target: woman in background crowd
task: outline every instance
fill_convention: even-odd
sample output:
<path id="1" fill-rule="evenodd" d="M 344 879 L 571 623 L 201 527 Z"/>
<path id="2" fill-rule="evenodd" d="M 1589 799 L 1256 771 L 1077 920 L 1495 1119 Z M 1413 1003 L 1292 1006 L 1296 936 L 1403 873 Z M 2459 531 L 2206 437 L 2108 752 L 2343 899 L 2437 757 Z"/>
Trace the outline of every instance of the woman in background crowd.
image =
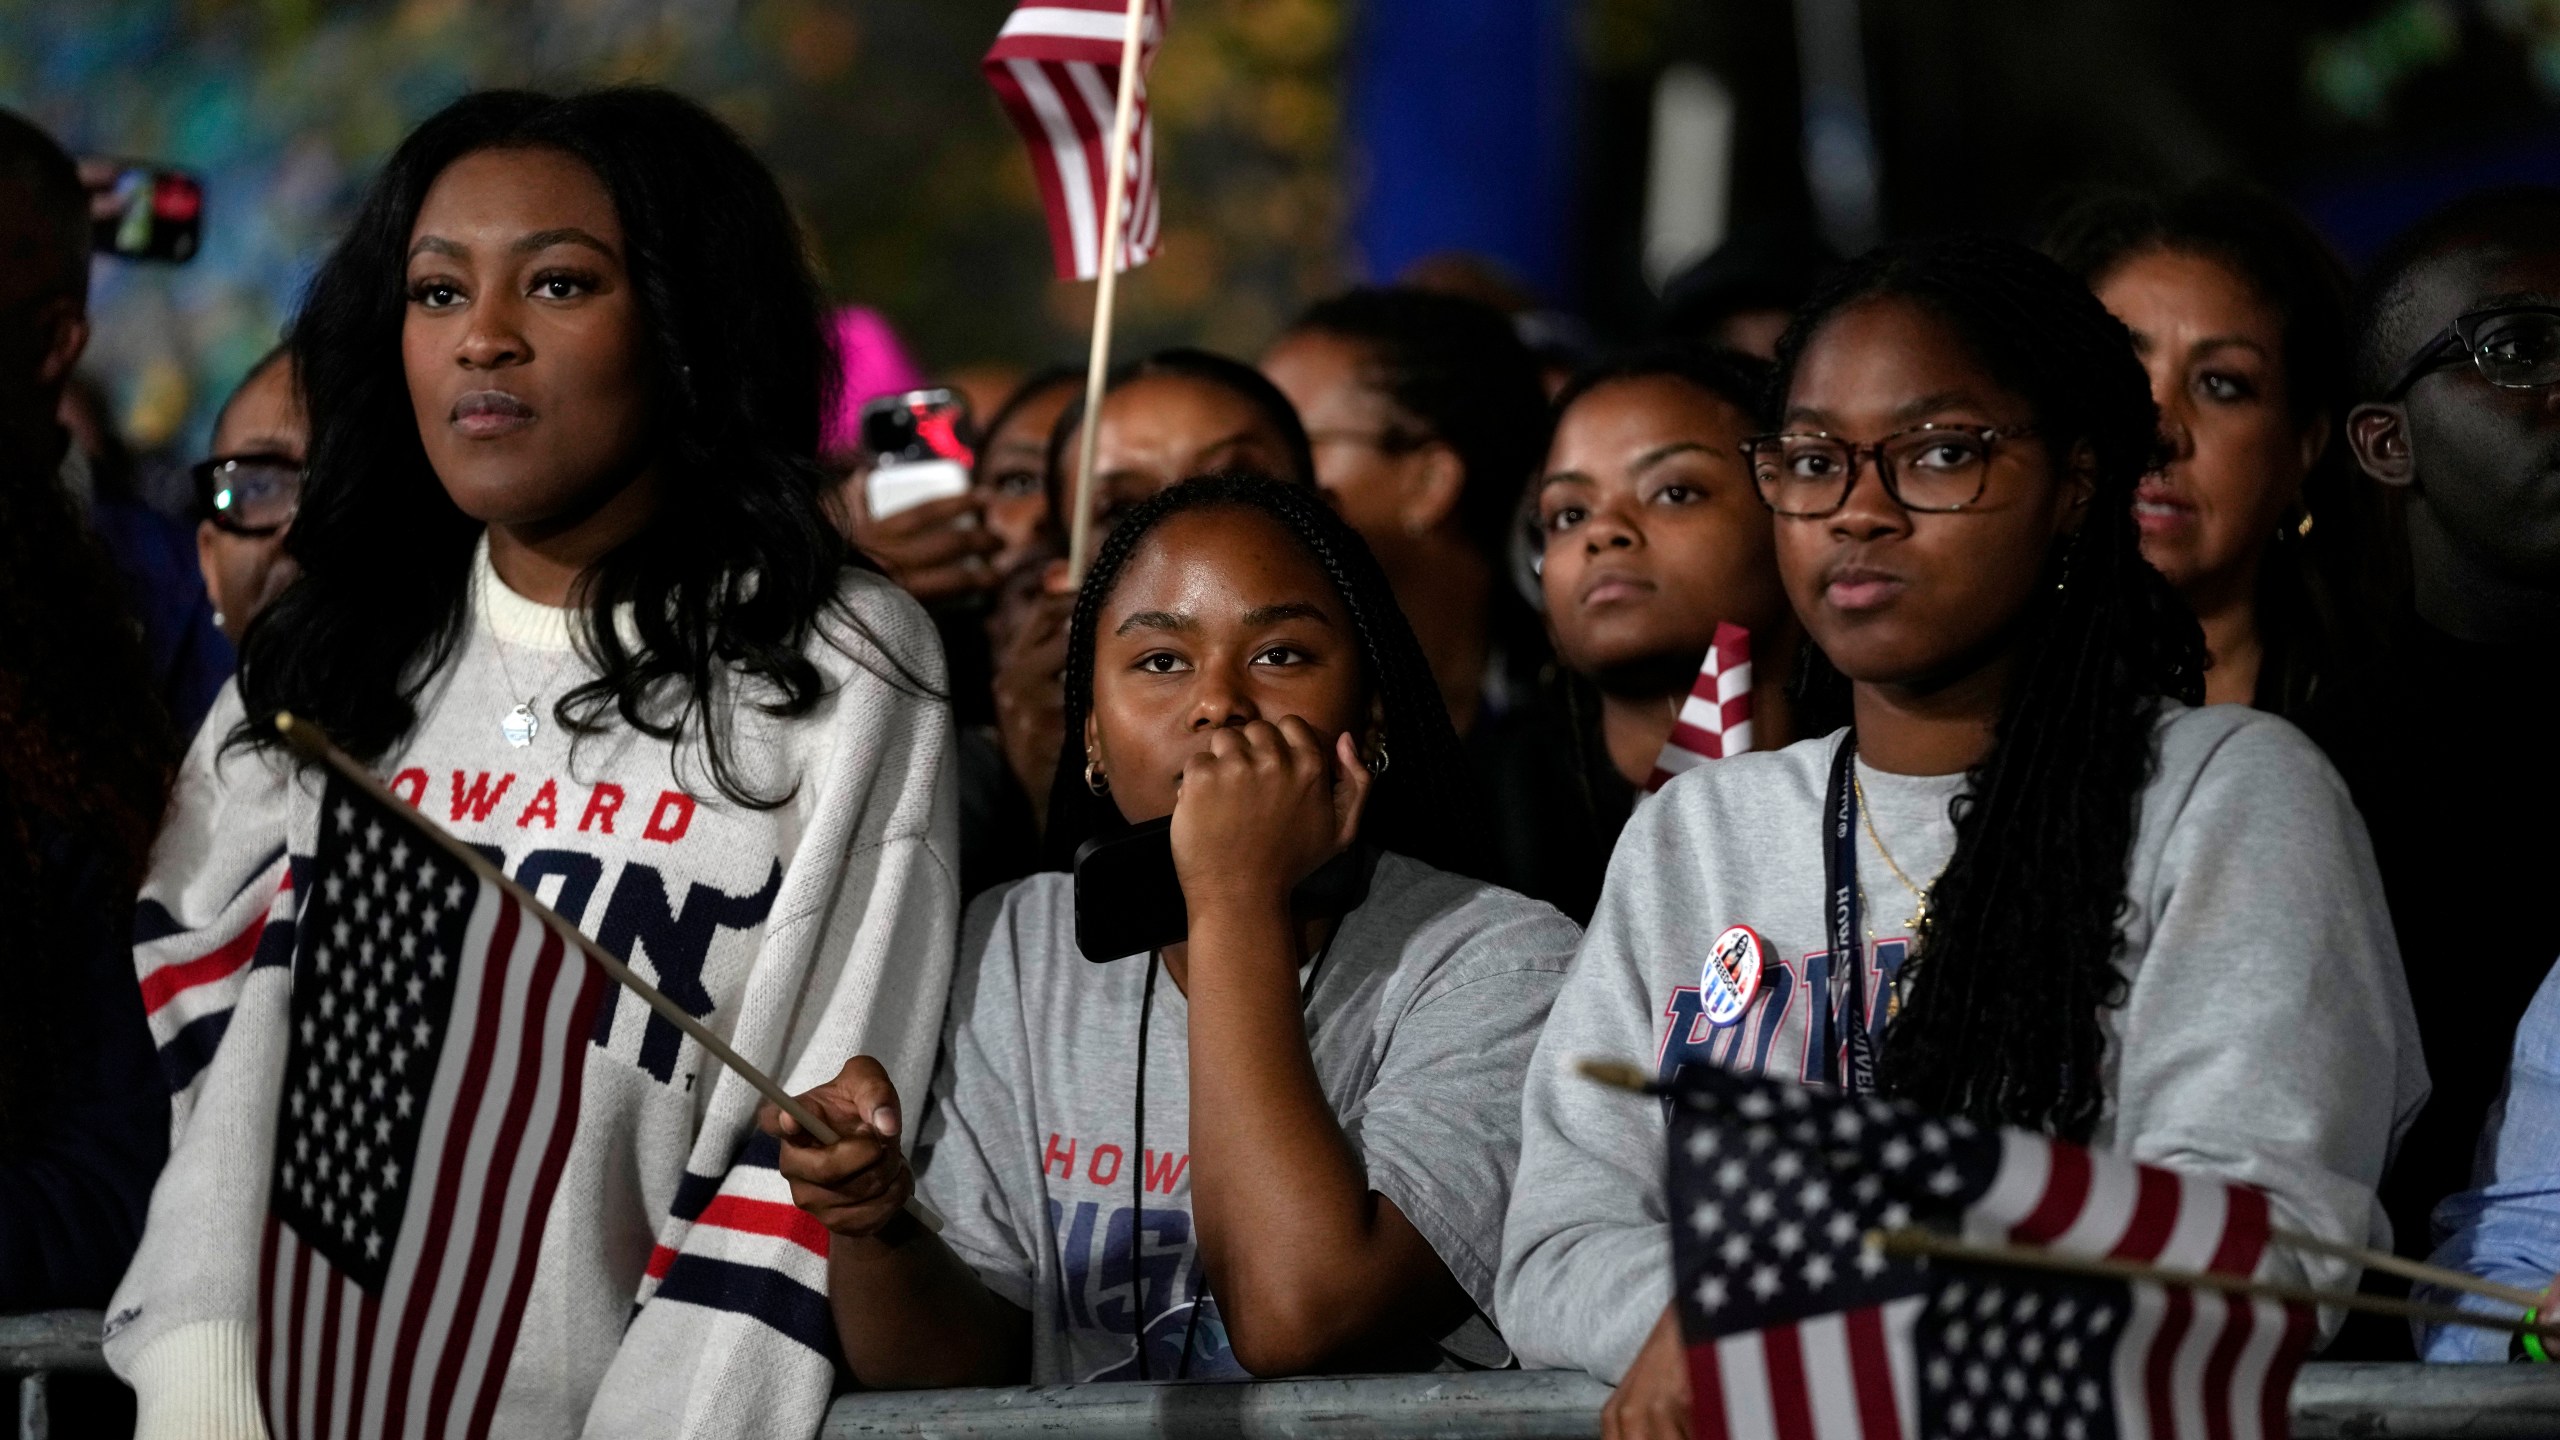
<path id="1" fill-rule="evenodd" d="M 1545 443 L 1545 403 L 1538 363 L 1501 312 L 1467 299 L 1409 288 L 1359 288 L 1319 303 L 1304 313 L 1262 360 L 1262 369 L 1293 403 L 1313 445 L 1317 481 L 1377 558 L 1429 660 L 1451 718 L 1462 737 L 1474 734 L 1480 715 L 1503 708 L 1518 676 L 1534 675 L 1542 649 L 1534 620 L 1504 579 L 1504 563 L 1521 487 L 1535 469 Z"/>
<path id="2" fill-rule="evenodd" d="M 2349 395 L 2348 277 L 2328 245 L 2284 202 L 2237 182 L 2215 182 L 2163 199 L 2121 194 L 2090 199 L 2068 212 L 2048 237 L 2045 249 L 2088 284 L 2131 332 L 2161 414 L 2166 456 L 2137 489 L 2134 504 L 2145 555 L 2187 601 L 2202 626 L 2210 662 L 2205 678 L 2207 702 L 2249 704 L 2299 720 L 2371 622 L 2359 604 L 2361 512 L 2349 454 L 2339 438 Z"/>
<path id="3" fill-rule="evenodd" d="M 1243 470 L 1298 484 L 1315 484 L 1315 466 L 1307 435 L 1287 397 L 1258 371 L 1230 357 L 1176 347 L 1116 367 L 1107 382 L 1096 452 L 1093 525 L 1097 544 L 1123 510 L 1185 478 L 1221 470 Z M 1067 622 L 1076 598 L 1061 559 L 1045 567 L 1041 597 L 1025 606 L 996 658 L 995 699 L 997 722 L 1007 764 L 1045 831 L 1049 788 L 1063 740 L 1060 680 L 1065 664 Z M 1083 397 L 1075 396 L 1060 414 L 1048 444 L 1045 471 L 1052 524 L 1062 546 L 1071 527 L 1083 413 Z"/>
<path id="4" fill-rule="evenodd" d="M 1799 314 L 1780 346 L 1784 433 L 1752 443 L 1753 476 L 1776 518 L 1779 572 L 1812 644 L 1809 689 L 1847 692 L 1848 731 L 1696 768 L 1675 779 L 1627 826 L 1594 922 L 1529 1071 L 1522 1156 L 1498 1297 L 1508 1336 L 1526 1360 L 1623 1380 L 1604 1421 L 1611 1436 L 1685 1434 L 1690 1375 L 1668 1289 L 1663 1110 L 1570 1076 L 1568 1057 L 1655 1055 L 1662 1078 L 1696 1064 L 1902 1096 L 1933 1112 L 2022 1127 L 2265 1189 L 2278 1225 L 2348 1244 L 2381 1238 L 2375 1185 L 2427 1082 L 2363 827 L 2337 775 L 2291 724 L 2243 707 L 2200 708 L 2203 644 L 2188 610 L 2141 554 L 2132 500 L 2157 448 L 2158 417 L 2124 327 L 2060 266 L 2009 241 L 1954 237 L 1885 246 L 1837 271 Z M 1700 939 L 1746 924 L 1752 963 L 1700 974 Z M 2302 1276 L 2325 1286 L 2352 1280 L 2349 1263 L 2313 1258 Z"/>
<path id="5" fill-rule="evenodd" d="M 256 363 L 216 416 L 210 456 L 193 469 L 198 512 L 197 555 L 218 627 L 237 644 L 256 615 L 300 572 L 284 547 L 299 502 L 309 440 L 309 425 L 291 352 L 280 345 Z"/>
<path id="6" fill-rule="evenodd" d="M 294 924 L 365 907 L 311 872 L 344 852 L 318 781 L 282 750 L 273 721 L 283 710 L 320 727 L 404 797 L 621 954 L 757 1065 L 788 1079 L 808 1054 L 873 1053 L 909 1086 L 929 1076 L 958 918 L 947 717 L 933 632 L 915 601 L 858 563 L 823 511 L 818 423 L 833 371 L 799 231 L 769 171 L 708 111 L 663 91 L 625 88 L 562 99 L 498 90 L 459 99 L 408 136 L 381 173 L 294 322 L 314 440 L 291 549 L 305 571 L 249 632 L 241 671 L 188 756 L 141 901 L 151 921 L 134 953 L 180 1118 L 138 1255 L 117 1293 L 109 1360 L 137 1391 L 143 1439 L 261 1436 L 261 1414 L 316 1403 L 259 1299 L 271 1180 L 307 1163 L 304 1205 L 332 1173 L 398 1175 L 363 1126 L 288 1121 L 282 1104 L 298 979 L 326 960 L 294 956 Z M 533 1198 L 505 1221 L 520 1255 L 514 1334 L 488 1329 L 492 1369 L 449 1402 L 485 1434 L 743 1436 L 813 1433 L 834 1384 L 833 1345 L 793 1304 L 824 1289 L 823 1261 L 785 1236 L 722 1219 L 780 1184 L 753 1133 L 753 1090 L 633 996 L 613 990 L 580 1044 L 576 1128 L 543 1173 L 503 1151 Z M 446 1407 L 386 1377 L 418 1352 L 377 1318 L 340 1331 L 393 1395 Z M 398 1055 L 424 978 L 365 994 Z M 399 1229 L 388 1274 L 423 1264 L 416 1224 Z M 313 1295 L 357 1282 L 303 1269 Z"/>
<path id="7" fill-rule="evenodd" d="M 995 701 L 995 658 L 1006 653 L 1017 631 L 1038 612 L 1044 570 L 1057 553 L 1058 539 L 1050 517 L 1045 470 L 1050 433 L 1081 384 L 1079 372 L 1055 366 L 1026 378 L 997 406 L 977 442 L 973 475 L 974 512 L 1003 547 L 992 556 L 997 581 L 983 614 L 967 616 L 968 632 L 957 636 L 949 623 L 942 627 L 952 671 L 955 715 L 960 723 L 955 769 L 960 801 L 963 897 L 1031 872 L 1037 865 L 1039 836 L 1034 803 L 1007 764 Z"/>
<path id="8" fill-rule="evenodd" d="M 1769 370 L 1746 355 L 1676 342 L 1585 372 L 1562 392 L 1545 475 L 1534 490 L 1540 584 L 1558 665 L 1535 699 L 1484 737 L 1478 750 L 1495 847 L 1493 878 L 1587 920 L 1598 898 L 1618 832 L 1650 778 L 1721 622 L 1749 630 L 1754 664 L 1753 719 L 1757 744 L 1772 749 L 1794 738 L 1793 705 L 1787 694 L 1801 635 L 1776 571 L 1769 518 L 1742 458 L 1743 441 L 1761 427 Z"/>
<path id="9" fill-rule="evenodd" d="M 1153 953 L 1087 956 L 1078 946 L 1079 881 L 1051 872 L 978 898 L 966 923 L 949 1033 L 930 1111 L 865 1056 L 809 1098 L 847 1138 L 823 1148 L 770 1112 L 796 1200 L 834 1231 L 833 1309 L 854 1378 L 875 1388 L 1430 1369 L 1451 1354 L 1481 1366 L 1507 1358 L 1488 1317 L 1502 1206 L 1516 1149 L 1520 1074 L 1578 933 L 1550 908 L 1448 872 L 1467 843 L 1465 774 L 1435 683 L 1378 567 L 1346 525 L 1306 488 L 1259 476 L 1220 475 L 1187 481 L 1126 511 L 1077 597 L 1066 696 L 1080 749 L 1059 766 L 1051 849 L 1167 815 L 1188 936 Z M 1299 882 L 1340 856 L 1368 878 L 1339 919 L 1292 905 Z M 911 1191 L 947 1220 L 937 1236 L 899 1213 Z M 922 1119 L 920 1185 L 895 1138 Z"/>

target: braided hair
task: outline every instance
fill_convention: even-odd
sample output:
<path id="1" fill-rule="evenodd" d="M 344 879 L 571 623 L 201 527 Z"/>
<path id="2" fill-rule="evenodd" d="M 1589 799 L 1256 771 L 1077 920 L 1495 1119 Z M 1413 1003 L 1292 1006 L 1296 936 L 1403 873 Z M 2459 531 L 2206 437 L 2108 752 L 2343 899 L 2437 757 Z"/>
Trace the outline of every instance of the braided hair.
<path id="1" fill-rule="evenodd" d="M 2029 248 L 2006 240 L 1951 235 L 1881 247 L 1835 273 L 1798 314 L 1778 347 L 1781 394 L 1829 320 L 1850 306 L 1886 298 L 1916 304 L 1949 326 L 1989 375 L 2024 398 L 2051 455 L 2093 455 L 2095 492 L 2079 530 L 2055 545 L 2027 611 L 2015 623 L 2017 661 L 1990 746 L 1951 808 L 1957 844 L 1935 887 L 1911 970 L 1911 992 L 1889 1029 L 1879 1077 L 1885 1089 L 1939 1111 L 2087 1140 L 2103 1111 L 2101 1010 L 2122 1004 L 2129 987 L 2119 967 L 2128 865 L 2143 791 L 2157 769 L 2155 729 L 2163 699 L 2200 704 L 2205 653 L 2197 622 L 2140 552 L 2131 492 L 2158 456 L 2158 414 L 2128 332 L 2071 273 Z M 1845 682 L 1819 654 L 1808 665 L 1807 687 L 1838 702 Z"/>
<path id="2" fill-rule="evenodd" d="M 1391 762 L 1371 790 L 1362 822 L 1364 840 L 1439 868 L 1475 873 L 1467 815 L 1472 804 L 1460 748 L 1429 666 L 1379 566 L 1361 539 L 1310 487 L 1238 470 L 1187 479 L 1131 507 L 1103 542 L 1081 586 L 1070 623 L 1064 682 L 1064 736 L 1044 842 L 1045 869 L 1068 870 L 1081 843 L 1125 824 L 1112 799 L 1091 793 L 1084 781 L 1081 739 L 1094 702 L 1097 624 L 1125 566 L 1163 522 L 1181 514 L 1219 509 L 1250 510 L 1275 520 L 1319 564 L 1351 617 L 1361 656 L 1363 679 L 1380 707 Z"/>

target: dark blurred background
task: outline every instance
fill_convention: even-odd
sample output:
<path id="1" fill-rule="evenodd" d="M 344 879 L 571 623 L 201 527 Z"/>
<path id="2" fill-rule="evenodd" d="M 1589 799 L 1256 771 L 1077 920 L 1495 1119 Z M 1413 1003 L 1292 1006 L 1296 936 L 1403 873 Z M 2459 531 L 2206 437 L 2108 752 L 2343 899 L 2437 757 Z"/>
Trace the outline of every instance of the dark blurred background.
<path id="1" fill-rule="evenodd" d="M 1251 354 L 1308 297 L 1463 254 L 1477 277 L 1613 337 L 1640 334 L 1667 279 L 1737 231 L 1820 237 L 1847 251 L 1884 236 L 1958 226 L 2026 231 L 2070 187 L 2105 181 L 2166 186 L 2228 172 L 2254 177 L 2299 200 L 2352 261 L 2444 196 L 2498 179 L 2560 179 L 2560 4 L 2547 0 L 2403 0 L 2323 5 L 2257 0 L 1180 0 L 1153 86 L 1166 173 L 1164 253 L 1126 287 L 1125 349 L 1184 340 Z M 91 373 L 146 464 L 200 447 L 214 406 L 276 332 L 372 168 L 409 125 L 470 86 L 657 80 L 709 101 L 771 159 L 802 208 L 833 294 L 883 309 L 932 371 L 997 373 L 1081 353 L 1091 288 L 1053 281 L 1029 170 L 976 69 L 1009 0 L 0 0 L 0 103 L 29 112 L 83 154 L 151 159 L 201 172 L 210 187 L 202 255 L 184 266 L 100 262 Z"/>

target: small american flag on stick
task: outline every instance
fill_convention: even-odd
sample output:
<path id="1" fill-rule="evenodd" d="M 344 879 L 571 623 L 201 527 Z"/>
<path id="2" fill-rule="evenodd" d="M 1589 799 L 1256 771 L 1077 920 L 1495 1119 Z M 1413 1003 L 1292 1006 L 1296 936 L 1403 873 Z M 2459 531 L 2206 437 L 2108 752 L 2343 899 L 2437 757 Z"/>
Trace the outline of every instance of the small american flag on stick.
<path id="1" fill-rule="evenodd" d="M 1752 715 L 1753 670 L 1748 629 L 1721 621 L 1692 689 L 1644 787 L 1648 793 L 1658 791 L 1675 776 L 1702 763 L 1750 751 L 1754 746 Z"/>
<path id="2" fill-rule="evenodd" d="M 2174 1284 L 1937 1259 L 1893 1258 L 1866 1243 L 1868 1232 L 1917 1226 L 1959 1233 L 1967 1241 L 2238 1278 L 2254 1275 L 2273 1235 L 2263 1192 L 2138 1163 L 2019 1130 L 1994 1130 L 1870 1097 L 1845 1098 L 1705 1067 L 1686 1068 L 1671 1085 L 1670 1194 L 1676 1294 L 1692 1372 L 1693 1431 L 1702 1440 L 1917 1440 L 1920 1436 L 1991 1440 L 2280 1440 L 2287 1432 L 2286 1397 L 2315 1330 L 2307 1306 Z"/>
<path id="3" fill-rule="evenodd" d="M 1128 0 L 1020 0 L 982 64 L 1003 109 L 1025 142 L 1044 203 L 1059 278 L 1097 279 L 1103 266 L 1102 217 L 1109 213 L 1109 153 L 1122 58 Z M 1142 77 L 1134 90 L 1133 134 L 1121 199 L 1126 222 L 1118 269 L 1131 269 L 1153 257 L 1159 240 L 1160 218 L 1153 130 Z M 1143 78 L 1163 40 L 1171 0 L 1147 0 L 1139 72 Z"/>
<path id="4" fill-rule="evenodd" d="M 417 824 L 333 773 L 324 793 L 311 902 L 302 922 L 261 1269 L 261 1373 L 269 1430 L 278 1437 L 480 1435 L 487 1433 L 525 1306 L 548 1213 L 578 1115 L 584 1059 L 597 1010 L 612 981 L 503 890 L 418 835 Z"/>

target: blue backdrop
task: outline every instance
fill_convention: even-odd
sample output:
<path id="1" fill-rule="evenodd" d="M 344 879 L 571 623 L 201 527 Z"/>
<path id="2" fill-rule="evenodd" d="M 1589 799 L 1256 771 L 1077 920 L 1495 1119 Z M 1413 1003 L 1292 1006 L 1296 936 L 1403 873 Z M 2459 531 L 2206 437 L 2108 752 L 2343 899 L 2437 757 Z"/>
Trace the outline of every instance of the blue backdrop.
<path id="1" fill-rule="evenodd" d="M 1414 260 L 1444 250 L 1476 251 L 1499 260 L 1551 302 L 1570 301 L 1578 75 L 1574 0 L 1358 0 L 1348 64 L 1350 236 L 1359 270 L 1371 278 L 1389 279 Z"/>

